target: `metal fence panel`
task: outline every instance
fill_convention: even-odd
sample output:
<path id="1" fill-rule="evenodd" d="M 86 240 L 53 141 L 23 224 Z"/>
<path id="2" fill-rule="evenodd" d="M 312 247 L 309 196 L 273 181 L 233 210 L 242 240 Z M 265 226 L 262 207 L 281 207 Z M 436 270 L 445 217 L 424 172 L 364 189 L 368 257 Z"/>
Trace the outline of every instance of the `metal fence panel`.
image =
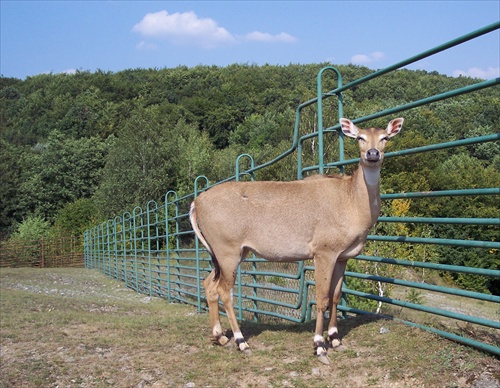
<path id="1" fill-rule="evenodd" d="M 152 296 L 164 297 L 170 302 L 180 302 L 195 305 L 199 312 L 207 309 L 201 281 L 212 269 L 209 256 L 196 239 L 189 223 L 189 205 L 198 194 L 210 186 L 207 177 L 198 177 L 194 183 L 194 192 L 181 198 L 175 191 L 167 191 L 163 203 L 149 202 L 144 210 L 139 207 L 85 232 L 85 264 L 87 268 L 95 268 L 121 281 L 134 290 Z M 418 318 L 408 313 L 394 319 L 495 354 L 500 354 L 498 340 L 500 296 L 430 284 L 379 274 L 382 268 L 410 268 L 415 271 L 438 271 L 442 273 L 462 273 L 499 279 L 499 269 L 472 268 L 426 262 L 425 257 L 417 257 L 413 260 L 364 254 L 357 257 L 360 262 L 367 263 L 373 273 L 346 271 L 347 278 L 371 282 L 380 288 L 377 294 L 343 287 L 345 297 L 338 309 L 345 315 L 374 313 L 349 305 L 352 298 L 386 304 L 420 314 Z M 338 118 L 343 116 L 343 92 L 427 57 L 499 29 L 500 23 L 494 23 L 343 86 L 340 72 L 332 67 L 322 68 L 317 79 L 317 97 L 297 107 L 293 141 L 289 150 L 269 162 L 256 167 L 250 155 L 240 155 L 235 164 L 235 175 L 226 180 L 238 180 L 244 176 L 253 180 L 254 173 L 295 153 L 298 161 L 297 174 L 298 179 L 312 171 L 321 173 L 335 167 L 342 173 L 345 166 L 358 163 L 359 159 L 345 160 L 343 139 L 338 123 L 328 128 L 323 121 L 323 99 L 335 98 Z M 315 286 L 312 262 L 284 263 L 272 263 L 254 256 L 242 263 L 238 271 L 233 301 L 239 320 L 265 320 L 284 319 L 296 322 L 308 321 L 315 318 Z M 407 244 L 423 247 L 428 245 L 465 247 L 499 252 L 500 242 L 462 239 L 431 238 L 427 236 L 384 235 L 376 233 L 368 237 L 368 244 L 383 243 L 395 247 Z M 412 109 L 498 85 L 500 77 L 383 110 L 352 120 L 358 123 Z M 383 201 L 469 196 L 499 196 L 500 187 L 464 187 L 457 190 L 382 194 Z M 454 296 L 490 305 L 493 314 L 472 313 L 448 306 L 432 306 L 419 302 L 417 290 L 423 290 L 441 297 Z M 498 218 L 444 218 L 437 215 L 431 218 L 417 217 L 380 217 L 379 223 L 481 225 L 498 228 Z M 387 153 L 386 158 L 400 157 L 481 143 L 499 141 L 500 133 L 487 135 Z M 312 106 L 317 107 L 317 128 L 315 132 L 298 136 L 303 111 Z M 338 144 L 338 160 L 324 161 L 324 139 L 332 134 Z M 383 284 L 399 287 L 406 292 L 414 292 L 413 301 L 383 295 Z M 316 161 L 306 163 L 302 156 L 304 147 L 312 139 L 316 139 L 318 148 Z M 337 88 L 323 93 L 323 75 L 331 72 L 337 78 Z M 460 327 L 458 322 L 479 327 L 477 335 L 470 335 L 469 325 L 457 331 L 453 327 Z M 250 159 L 250 168 L 240 172 L 240 158 Z"/>

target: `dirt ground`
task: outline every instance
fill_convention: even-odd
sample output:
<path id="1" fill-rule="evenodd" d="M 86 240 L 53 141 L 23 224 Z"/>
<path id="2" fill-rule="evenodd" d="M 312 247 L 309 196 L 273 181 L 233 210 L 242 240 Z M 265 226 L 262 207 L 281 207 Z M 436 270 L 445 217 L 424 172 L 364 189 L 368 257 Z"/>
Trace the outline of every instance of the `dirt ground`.
<path id="1" fill-rule="evenodd" d="M 198 314 L 195 308 L 187 305 L 169 304 L 164 300 L 138 294 L 97 272 L 83 269 L 0 269 L 0 387 L 275 387 L 466 387 L 487 388 L 500 387 L 500 361 L 495 357 L 417 329 L 391 321 L 359 317 L 343 320 L 339 326 L 343 339 L 343 352 L 330 351 L 331 366 L 320 364 L 313 355 L 312 342 L 314 322 L 300 325 L 280 322 L 266 324 L 249 322 L 242 322 L 242 330 L 253 350 L 252 357 L 245 357 L 233 347 L 224 348 L 210 344 L 208 314 Z"/>

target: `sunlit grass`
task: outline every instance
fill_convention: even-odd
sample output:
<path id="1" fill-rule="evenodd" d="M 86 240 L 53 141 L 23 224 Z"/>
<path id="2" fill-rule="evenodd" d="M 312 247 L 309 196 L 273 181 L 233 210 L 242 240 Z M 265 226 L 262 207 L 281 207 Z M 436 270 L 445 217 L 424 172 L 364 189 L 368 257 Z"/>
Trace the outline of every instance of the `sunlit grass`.
<path id="1" fill-rule="evenodd" d="M 21 386 L 28 387 L 51 386 L 183 386 L 190 382 L 200 386 L 224 387 L 229 386 L 279 386 L 318 387 L 337 386 L 339 377 L 346 386 L 385 386 L 389 384 L 439 386 L 445 381 L 452 385 L 460 386 L 496 362 L 492 357 L 425 332 L 391 321 L 360 317 L 340 320 L 340 329 L 345 347 L 343 352 L 330 351 L 331 366 L 322 365 L 315 358 L 312 345 L 314 322 L 302 324 L 241 322 L 242 330 L 253 350 L 253 356 L 245 357 L 233 347 L 223 348 L 211 344 L 208 314 L 198 314 L 192 306 L 168 303 L 160 298 L 149 299 L 96 272 L 82 269 L 75 270 L 2 269 L 0 276 L 0 328 L 2 373 L 0 379 L 0 387 Z M 389 331 L 380 335 L 381 326 Z M 227 319 L 223 317 L 223 326 L 228 327 Z"/>

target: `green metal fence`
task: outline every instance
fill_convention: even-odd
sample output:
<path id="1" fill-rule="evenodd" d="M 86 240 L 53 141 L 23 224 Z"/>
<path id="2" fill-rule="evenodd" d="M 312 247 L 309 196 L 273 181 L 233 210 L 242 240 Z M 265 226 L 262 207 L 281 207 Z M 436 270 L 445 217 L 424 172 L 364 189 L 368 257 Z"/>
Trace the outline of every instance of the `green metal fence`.
<path id="1" fill-rule="evenodd" d="M 189 205 L 200 192 L 210 187 L 208 178 L 201 176 L 195 180 L 193 193 L 180 197 L 176 191 L 168 191 L 161 203 L 150 201 L 145 208 L 138 207 L 85 232 L 85 264 L 121 281 L 139 293 L 166 298 L 170 302 L 180 302 L 195 305 L 200 313 L 207 309 L 201 282 L 211 270 L 209 255 L 198 242 L 189 224 Z M 409 260 L 396 257 L 378 256 L 376 248 L 369 250 L 375 254 L 362 254 L 355 259 L 371 271 L 346 271 L 346 279 L 356 279 L 377 285 L 379 292 L 366 292 L 343 285 L 344 297 L 339 309 L 345 317 L 351 314 L 371 314 L 375 312 L 353 307 L 353 300 L 373 301 L 379 307 L 383 303 L 385 316 L 500 356 L 499 336 L 500 296 L 428 283 L 402 276 L 390 276 L 394 273 L 404 274 L 404 268 L 414 271 L 437 271 L 441 274 L 457 273 L 499 278 L 500 270 L 437 264 L 425 260 L 425 255 Z M 312 172 L 322 173 L 332 169 L 343 172 L 345 167 L 357 163 L 359 158 L 345 159 L 343 135 L 337 123 L 329 127 L 324 124 L 324 107 L 327 101 L 334 101 L 327 108 L 335 110 L 337 119 L 344 115 L 343 92 L 430 56 L 499 29 L 500 23 L 494 23 L 360 79 L 343 85 L 341 73 L 334 67 L 326 67 L 319 72 L 317 80 L 317 97 L 301 104 L 297 108 L 292 146 L 284 154 L 257 167 L 249 154 L 240 155 L 235 164 L 235 175 L 226 180 L 254 179 L 257 172 L 293 156 L 297 162 L 297 179 Z M 264 320 L 283 319 L 295 322 L 304 322 L 315 318 L 313 266 L 311 262 L 283 263 L 272 263 L 254 256 L 241 263 L 233 296 L 239 320 Z M 368 244 L 384 244 L 391 246 L 410 244 L 415 247 L 438 246 L 450 246 L 472 248 L 497 253 L 500 247 L 499 241 L 435 238 L 426 236 L 388 235 L 381 232 L 368 236 Z M 356 124 L 410 110 L 436 102 L 493 87 L 500 83 L 500 77 L 403 104 L 355 119 Z M 430 192 L 383 193 L 382 199 L 387 202 L 398 200 L 421 200 L 431 198 L 465 196 L 500 196 L 500 187 L 465 187 L 458 189 Z M 380 217 L 379 224 L 444 224 L 481 225 L 499 229 L 500 222 L 498 218 L 391 217 Z M 430 153 L 445 149 L 496 141 L 500 140 L 500 133 L 497 133 L 386 153 L 386 159 L 422 153 Z M 305 109 L 314 107 L 317 118 L 317 129 L 302 135 L 300 129 Z M 324 78 L 328 76 L 337 80 L 337 88 L 323 93 Z M 311 142 L 315 142 L 315 162 L 303 157 Z M 421 303 L 421 291 L 442 303 Z M 325 143 L 338 144 L 338 152 L 325 152 Z M 472 300 L 479 308 L 472 311 L 466 309 L 466 300 Z M 325 161 L 325 154 L 336 155 L 336 161 Z M 391 294 L 384 293 L 384 286 L 392 286 Z M 411 299 L 404 296 L 413 291 Z"/>

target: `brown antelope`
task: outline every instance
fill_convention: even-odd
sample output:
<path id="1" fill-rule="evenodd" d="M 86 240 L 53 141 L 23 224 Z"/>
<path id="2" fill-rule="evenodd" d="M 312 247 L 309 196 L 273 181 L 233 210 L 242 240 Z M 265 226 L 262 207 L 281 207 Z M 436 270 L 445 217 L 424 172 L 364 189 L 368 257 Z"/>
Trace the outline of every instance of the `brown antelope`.
<path id="1" fill-rule="evenodd" d="M 353 175 L 348 177 L 317 176 L 290 182 L 227 182 L 214 187 L 199 195 L 191 205 L 190 220 L 196 235 L 210 253 L 215 268 L 204 281 L 212 330 L 212 341 L 225 346 L 230 340 L 224 335 L 220 322 L 218 301 L 220 297 L 224 305 L 236 344 L 243 353 L 252 353 L 240 330 L 233 307 L 233 289 L 238 266 L 250 251 L 270 261 L 283 262 L 313 259 L 315 267 L 317 318 L 314 339 L 314 345 L 319 361 L 329 363 L 327 356 L 328 346 L 337 347 L 341 344 L 337 326 L 337 305 L 341 297 L 341 288 L 347 261 L 362 251 L 369 231 L 376 223 L 380 210 L 379 176 L 387 141 L 402 129 L 403 118 L 392 119 L 386 129 L 358 129 L 350 120 L 342 118 L 340 122 L 342 131 L 346 136 L 357 139 L 361 153 L 359 167 Z M 326 342 L 323 337 L 325 313 L 328 307 L 331 312 Z"/>

